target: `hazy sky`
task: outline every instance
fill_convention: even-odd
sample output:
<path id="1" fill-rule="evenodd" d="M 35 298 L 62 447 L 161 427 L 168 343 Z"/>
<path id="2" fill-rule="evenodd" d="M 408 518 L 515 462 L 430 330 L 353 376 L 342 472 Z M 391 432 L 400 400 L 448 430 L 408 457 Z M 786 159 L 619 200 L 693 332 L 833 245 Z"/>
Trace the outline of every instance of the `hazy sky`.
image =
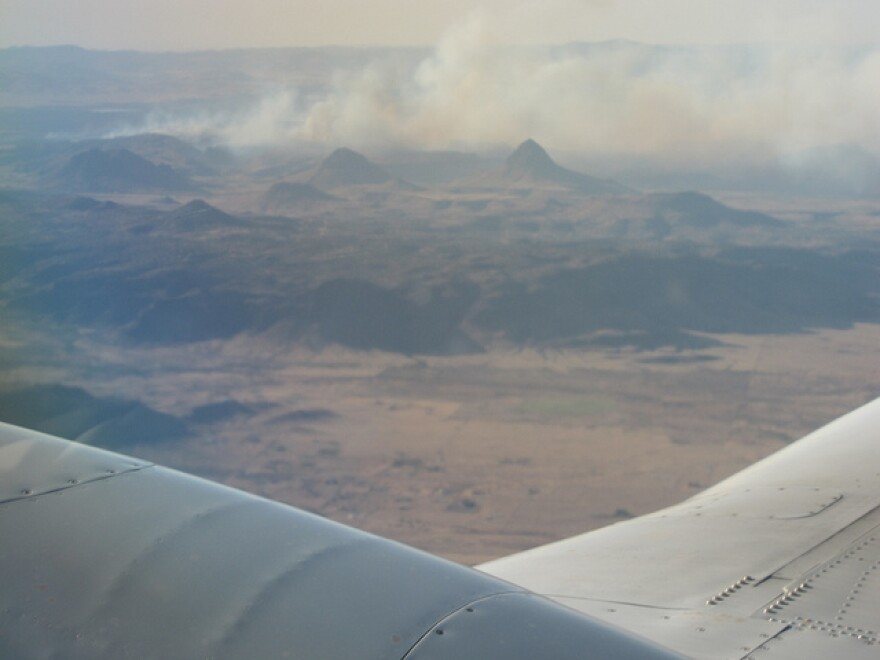
<path id="1" fill-rule="evenodd" d="M 0 0 L 0 46 L 70 44 L 101 49 L 190 50 L 235 47 L 340 45 L 431 45 L 478 6 L 490 16 L 502 41 L 513 43 L 545 43 L 583 40 L 628 39 L 658 43 L 712 43 L 756 41 L 847 43 L 880 42 L 880 3 L 875 0 L 558 0 L 527 1 L 505 0 L 424 2 L 417 0 Z"/>

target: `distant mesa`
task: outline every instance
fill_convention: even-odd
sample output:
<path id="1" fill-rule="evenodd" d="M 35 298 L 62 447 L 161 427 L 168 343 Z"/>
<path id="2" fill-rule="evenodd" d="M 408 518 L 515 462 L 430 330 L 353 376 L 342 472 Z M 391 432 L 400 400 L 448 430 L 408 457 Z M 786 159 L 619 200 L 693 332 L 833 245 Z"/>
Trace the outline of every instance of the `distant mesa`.
<path id="1" fill-rule="evenodd" d="M 300 409 L 279 415 L 271 420 L 271 423 L 293 422 L 304 423 L 310 423 L 328 421 L 339 417 L 338 414 L 328 409 L 318 408 L 312 409 Z"/>
<path id="2" fill-rule="evenodd" d="M 311 186 L 325 191 L 348 186 L 365 186 L 390 185 L 414 190 L 415 186 L 393 176 L 361 154 L 347 148 L 339 148 L 332 152 L 317 168 L 305 182 Z"/>
<path id="3" fill-rule="evenodd" d="M 664 355 L 640 359 L 639 362 L 645 364 L 668 365 L 685 365 L 690 364 L 712 362 L 719 361 L 721 358 L 717 356 L 704 354 L 690 355 L 683 355 L 675 354 L 673 355 Z"/>
<path id="4" fill-rule="evenodd" d="M 153 133 L 144 133 L 135 135 L 119 137 L 98 141 L 95 146 L 104 150 L 125 149 L 154 163 L 167 165 L 180 173 L 190 176 L 210 176 L 231 163 L 232 155 L 221 148 L 214 147 L 204 151 L 178 138 L 169 135 Z"/>
<path id="5" fill-rule="evenodd" d="M 157 165 L 125 148 L 113 149 L 93 149 L 73 155 L 59 173 L 59 181 L 62 186 L 70 189 L 91 192 L 110 192 L 114 193 L 194 190 L 197 186 L 189 178 L 177 172 L 168 165 Z"/>
<path id="6" fill-rule="evenodd" d="M 263 403 L 253 404 L 245 404 L 232 399 L 228 399 L 195 407 L 187 417 L 185 421 L 197 424 L 209 424 L 226 422 L 239 417 L 252 415 L 263 410 L 272 405 Z"/>
<path id="7" fill-rule="evenodd" d="M 182 293 L 166 290 L 163 295 L 158 291 L 154 291 L 153 297 L 140 312 L 134 322 L 124 329 L 126 337 L 139 344 L 152 345 L 174 345 L 218 339 L 228 339 L 246 330 L 259 329 L 261 322 L 261 311 L 259 305 L 253 298 L 229 287 L 198 285 Z"/>
<path id="8" fill-rule="evenodd" d="M 90 197 L 82 196 L 78 196 L 69 203 L 66 208 L 69 210 L 83 212 L 95 212 L 119 209 L 120 205 L 111 201 L 101 201 Z"/>
<path id="9" fill-rule="evenodd" d="M 785 227 L 785 223 L 771 216 L 759 212 L 740 210 L 729 207 L 704 194 L 693 192 L 681 192 L 677 193 L 659 193 L 647 196 L 653 208 L 655 218 L 670 223 L 679 223 L 694 227 L 716 227 L 721 224 L 727 224 L 742 228 L 750 227 L 770 229 Z"/>
<path id="10" fill-rule="evenodd" d="M 166 227 L 170 226 L 179 231 L 201 231 L 225 227 L 240 227 L 245 225 L 243 221 L 222 211 L 200 199 L 195 199 L 180 207 L 162 215 L 161 224 Z"/>
<path id="11" fill-rule="evenodd" d="M 541 146 L 532 139 L 528 139 L 517 147 L 508 157 L 500 169 L 473 179 L 473 183 L 481 187 L 510 187 L 521 188 L 560 187 L 586 194 L 620 194 L 629 192 L 628 188 L 616 182 L 597 178 L 565 168 L 557 164 Z"/>
<path id="12" fill-rule="evenodd" d="M 875 322 L 880 316 L 880 306 L 876 301 L 877 280 L 875 266 L 846 255 L 833 256 L 789 249 L 736 247 L 713 256 L 683 255 L 674 257 L 649 253 L 633 253 L 574 269 L 561 268 L 535 281 L 510 283 L 501 294 L 484 302 L 468 322 L 491 333 L 500 331 L 515 343 L 534 343 L 549 346 L 630 346 L 650 350 L 666 346 L 677 348 L 709 348 L 716 340 L 703 334 L 768 334 L 801 332 L 810 327 L 846 328 L 859 321 Z"/>
<path id="13" fill-rule="evenodd" d="M 263 197 L 262 206 L 263 211 L 277 210 L 293 206 L 310 206 L 323 203 L 337 201 L 337 197 L 331 195 L 308 183 L 290 182 L 280 182 L 271 186 Z"/>
<path id="14" fill-rule="evenodd" d="M 25 427 L 93 445 L 112 448 L 125 447 L 131 445 L 169 443 L 185 438 L 188 434 L 186 426 L 175 417 L 155 410 L 138 401 L 94 396 L 81 388 L 66 386 L 42 384 L 0 392 L 0 420 Z"/>
<path id="15" fill-rule="evenodd" d="M 409 300 L 399 291 L 384 288 L 366 280 L 348 279 L 335 279 L 322 284 L 308 293 L 299 303 L 298 317 L 312 325 L 324 341 L 362 350 L 382 350 L 394 353 L 436 355 L 459 355 L 483 352 L 483 348 L 466 334 L 461 327 L 464 316 L 479 296 L 479 286 L 466 280 L 432 289 L 429 300 L 420 303 Z"/>
<path id="16" fill-rule="evenodd" d="M 99 207 L 102 203 L 98 200 L 90 197 L 82 196 L 78 196 L 67 205 L 67 209 L 75 211 L 92 211 Z"/>

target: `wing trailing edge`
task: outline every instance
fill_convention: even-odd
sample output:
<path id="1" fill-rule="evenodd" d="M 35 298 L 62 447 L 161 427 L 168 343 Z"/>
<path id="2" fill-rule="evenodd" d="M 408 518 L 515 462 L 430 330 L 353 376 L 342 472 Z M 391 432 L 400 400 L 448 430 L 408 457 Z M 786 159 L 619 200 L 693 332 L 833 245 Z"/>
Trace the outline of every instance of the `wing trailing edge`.
<path id="1" fill-rule="evenodd" d="M 880 621 L 876 620 L 876 605 L 880 598 L 880 558 L 880 398 L 839 419 L 683 503 L 655 513 L 484 564 L 478 568 L 584 612 L 632 630 L 694 658 L 747 657 L 760 650 L 762 658 L 880 657 Z"/>

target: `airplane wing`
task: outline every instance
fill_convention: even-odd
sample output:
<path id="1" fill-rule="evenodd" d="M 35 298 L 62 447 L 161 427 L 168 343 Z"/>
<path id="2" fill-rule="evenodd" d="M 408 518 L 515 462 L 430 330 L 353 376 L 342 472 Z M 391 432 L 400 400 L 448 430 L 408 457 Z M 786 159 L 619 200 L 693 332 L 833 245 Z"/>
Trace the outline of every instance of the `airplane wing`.
<path id="1" fill-rule="evenodd" d="M 0 424 L 0 657 L 29 658 L 510 658 L 660 658 L 686 656 L 704 658 L 880 658 L 878 607 L 880 603 L 880 399 L 674 508 L 489 563 L 475 571 L 288 507 L 141 461 Z"/>
<path id="2" fill-rule="evenodd" d="M 546 596 L 573 609 L 633 631 L 688 656 L 699 658 L 880 658 L 880 399 L 847 415 L 679 505 L 609 527 L 484 564 L 478 568 Z"/>
<path id="3" fill-rule="evenodd" d="M 289 507 L 138 460 L 0 423 L 0 659 L 269 659 L 278 658 L 348 660 L 396 658 L 424 659 L 631 658 L 662 659 L 680 657 L 643 639 L 482 573 Z"/>

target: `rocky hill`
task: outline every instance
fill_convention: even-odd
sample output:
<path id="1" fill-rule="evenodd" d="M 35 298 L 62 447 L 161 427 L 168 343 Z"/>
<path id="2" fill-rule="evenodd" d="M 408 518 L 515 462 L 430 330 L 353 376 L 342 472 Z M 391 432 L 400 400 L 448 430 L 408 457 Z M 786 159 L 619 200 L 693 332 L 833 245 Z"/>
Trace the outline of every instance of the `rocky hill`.
<path id="1" fill-rule="evenodd" d="M 501 168 L 473 178 L 469 183 L 477 187 L 528 188 L 557 187 L 584 194 L 622 194 L 629 191 L 626 187 L 616 182 L 600 179 L 559 166 L 540 145 L 531 138 L 521 144 L 509 155 Z"/>
<path id="2" fill-rule="evenodd" d="M 186 232 L 192 232 L 203 231 L 220 228 L 228 228 L 241 227 L 245 225 L 243 221 L 214 207 L 201 199 L 195 199 L 180 207 L 160 216 L 160 221 L 165 228 Z"/>
<path id="3" fill-rule="evenodd" d="M 722 224 L 727 224 L 742 228 L 755 227 L 770 229 L 780 228 L 784 226 L 783 222 L 764 213 L 734 209 L 719 202 L 707 195 L 695 192 L 681 192 L 679 193 L 661 193 L 648 196 L 648 200 L 653 206 L 656 218 L 672 223 L 680 223 L 694 227 L 716 227 Z"/>
<path id="4" fill-rule="evenodd" d="M 362 155 L 348 148 L 339 148 L 332 152 L 317 168 L 308 179 L 307 183 L 319 189 L 328 190 L 344 186 L 384 184 L 392 181 L 393 177 L 381 168 Z"/>
<path id="5" fill-rule="evenodd" d="M 119 193 L 142 192 L 173 192 L 197 189 L 194 182 L 165 164 L 157 165 L 125 148 L 109 149 L 93 148 L 73 155 L 61 169 L 57 177 L 57 183 L 64 189 L 88 192 Z"/>
<path id="6" fill-rule="evenodd" d="M 0 391 L 0 418 L 5 422 L 98 446 L 121 449 L 135 444 L 173 443 L 185 437 L 188 429 L 176 417 L 157 411 L 138 401 L 93 396 L 82 388 L 58 385 L 32 385 L 21 388 Z"/>

